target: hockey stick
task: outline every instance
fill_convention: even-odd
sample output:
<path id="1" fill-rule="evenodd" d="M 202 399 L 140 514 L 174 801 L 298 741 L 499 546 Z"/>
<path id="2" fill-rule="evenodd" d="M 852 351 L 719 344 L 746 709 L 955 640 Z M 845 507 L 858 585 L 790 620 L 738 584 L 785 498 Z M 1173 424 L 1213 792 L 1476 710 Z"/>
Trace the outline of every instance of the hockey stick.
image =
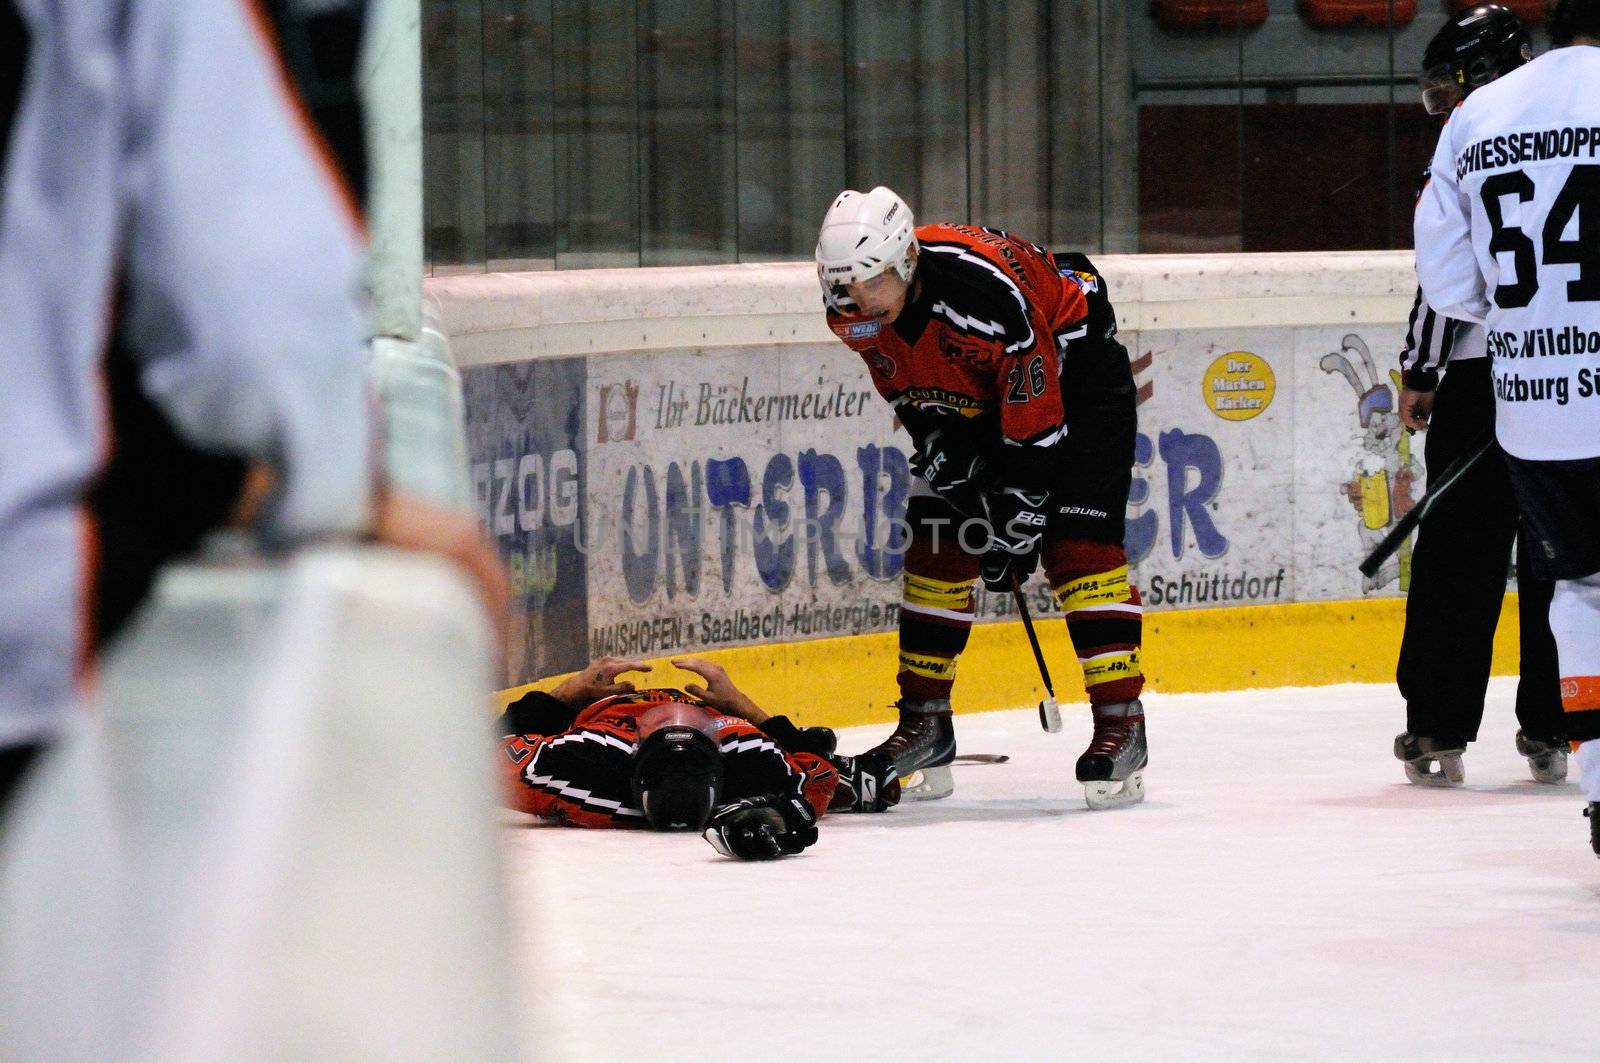
<path id="1" fill-rule="evenodd" d="M 1055 698 L 1052 682 L 1022 589 L 1019 577 L 1013 572 L 1012 590 L 1036 662 L 1047 693 L 1047 698 L 1039 703 L 1039 717 L 1042 728 L 1048 733 L 1058 733 L 1062 727 L 1061 715 Z"/>
<path id="2" fill-rule="evenodd" d="M 1359 566 L 1360 573 L 1369 578 L 1373 577 L 1385 561 L 1398 550 L 1402 543 L 1441 498 L 1490 451 L 1496 440 L 1491 434 L 1470 452 L 1448 468 L 1429 488 L 1422 499 L 1390 530 Z"/>
<path id="3" fill-rule="evenodd" d="M 950 765 L 996 765 L 1009 763 L 1010 757 L 1006 754 L 984 753 L 973 753 L 971 754 L 958 754 L 950 761 Z M 921 785 L 923 778 L 921 768 L 911 772 L 900 781 L 904 788 L 913 788 Z"/>
<path id="4" fill-rule="evenodd" d="M 951 763 L 956 764 L 1003 764 L 1009 761 L 1009 755 L 1004 754 L 976 753 L 974 754 L 959 754 L 955 756 Z"/>

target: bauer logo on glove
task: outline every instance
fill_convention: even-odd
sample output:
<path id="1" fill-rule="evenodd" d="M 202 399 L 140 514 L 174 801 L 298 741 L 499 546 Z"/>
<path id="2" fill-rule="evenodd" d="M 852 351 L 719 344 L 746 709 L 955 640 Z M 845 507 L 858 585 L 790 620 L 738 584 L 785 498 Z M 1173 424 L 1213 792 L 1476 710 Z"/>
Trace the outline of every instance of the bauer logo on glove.
<path id="1" fill-rule="evenodd" d="M 1009 589 L 1014 574 L 1018 579 L 1026 579 L 1036 567 L 1040 540 L 1048 520 L 1047 509 L 1049 498 L 1048 492 L 1010 488 L 984 497 L 991 526 L 989 547 L 981 562 L 981 576 L 988 589 L 1003 591 Z"/>
<path id="2" fill-rule="evenodd" d="M 985 470 L 981 458 L 950 431 L 936 431 L 926 439 L 911 460 L 912 471 L 923 479 L 941 498 L 964 514 L 975 515 L 981 513 L 981 483 Z"/>

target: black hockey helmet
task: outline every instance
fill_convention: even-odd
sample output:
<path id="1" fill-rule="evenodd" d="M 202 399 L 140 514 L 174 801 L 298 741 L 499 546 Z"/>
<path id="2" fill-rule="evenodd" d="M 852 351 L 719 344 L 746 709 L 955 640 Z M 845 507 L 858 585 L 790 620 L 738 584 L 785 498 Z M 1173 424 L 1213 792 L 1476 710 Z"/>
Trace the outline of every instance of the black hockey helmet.
<path id="1" fill-rule="evenodd" d="M 1546 28 L 1553 47 L 1569 47 L 1578 36 L 1600 37 L 1600 0 L 1549 0 L 1546 6 Z"/>
<path id="2" fill-rule="evenodd" d="M 650 707 L 639 716 L 639 737 L 634 759 L 632 787 L 635 804 L 641 809 L 651 830 L 700 830 L 717 807 L 723 776 L 722 753 L 713 733 L 713 715 L 701 706 L 674 701 Z"/>
<path id="3" fill-rule="evenodd" d="M 1532 54 L 1530 34 L 1514 12 L 1501 4 L 1478 4 L 1452 17 L 1429 42 L 1424 53 L 1420 81 L 1424 106 L 1430 114 L 1445 115 L 1470 93 L 1528 61 Z"/>

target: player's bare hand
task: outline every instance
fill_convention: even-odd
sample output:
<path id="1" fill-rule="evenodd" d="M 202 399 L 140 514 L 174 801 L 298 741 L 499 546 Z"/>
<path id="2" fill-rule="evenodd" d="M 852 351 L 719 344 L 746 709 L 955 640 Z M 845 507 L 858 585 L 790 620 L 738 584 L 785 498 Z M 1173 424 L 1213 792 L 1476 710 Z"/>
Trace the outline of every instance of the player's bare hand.
<path id="1" fill-rule="evenodd" d="M 759 726 L 769 716 L 734 685 L 724 668 L 712 662 L 695 658 L 679 658 L 672 661 L 674 666 L 694 673 L 706 680 L 706 685 L 688 684 L 683 689 L 719 711 Z"/>
<path id="2" fill-rule="evenodd" d="M 372 536 L 379 543 L 435 555 L 458 565 L 473 583 L 490 622 L 496 641 L 496 651 L 503 656 L 508 637 L 509 621 L 510 583 L 502 560 L 471 514 L 404 491 L 383 490 L 374 501 Z"/>
<path id="3" fill-rule="evenodd" d="M 631 681 L 617 679 L 624 672 L 650 672 L 651 666 L 644 661 L 607 656 L 601 658 L 565 680 L 552 692 L 552 696 L 573 708 L 582 708 L 604 698 L 635 691 L 636 687 Z"/>
<path id="4" fill-rule="evenodd" d="M 1403 426 L 1413 431 L 1426 431 L 1435 399 L 1437 393 L 1430 391 L 1424 392 L 1402 387 L 1399 399 L 1399 416 Z"/>

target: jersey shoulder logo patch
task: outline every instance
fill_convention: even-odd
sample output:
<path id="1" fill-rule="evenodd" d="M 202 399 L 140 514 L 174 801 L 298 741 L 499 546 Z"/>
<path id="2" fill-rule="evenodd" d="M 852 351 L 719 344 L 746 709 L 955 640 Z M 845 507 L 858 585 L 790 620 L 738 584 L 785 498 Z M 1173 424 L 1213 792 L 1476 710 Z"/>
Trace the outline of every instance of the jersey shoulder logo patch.
<path id="1" fill-rule="evenodd" d="M 1091 273 L 1073 270 L 1067 270 L 1062 272 L 1063 277 L 1073 282 L 1086 295 L 1099 292 L 1100 288 L 1099 278 Z"/>

